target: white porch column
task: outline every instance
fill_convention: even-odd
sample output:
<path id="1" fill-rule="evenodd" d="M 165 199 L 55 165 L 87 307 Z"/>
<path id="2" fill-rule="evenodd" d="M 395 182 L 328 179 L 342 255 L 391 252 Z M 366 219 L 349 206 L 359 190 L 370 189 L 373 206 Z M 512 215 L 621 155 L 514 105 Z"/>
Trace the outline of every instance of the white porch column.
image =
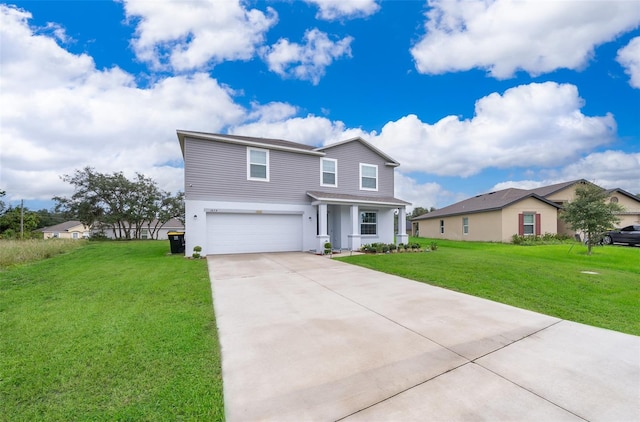
<path id="1" fill-rule="evenodd" d="M 324 244 L 330 241 L 330 237 L 328 236 L 327 229 L 328 226 L 327 221 L 328 214 L 327 211 L 327 204 L 321 202 L 318 206 L 318 224 L 319 230 L 317 238 L 316 254 L 324 254 Z"/>
<path id="2" fill-rule="evenodd" d="M 349 242 L 349 249 L 352 251 L 358 251 L 361 246 L 361 237 L 359 229 L 359 209 L 358 205 L 351 205 L 350 210 L 351 228 L 351 232 L 348 236 Z"/>
<path id="3" fill-rule="evenodd" d="M 408 236 L 406 233 L 406 211 L 405 207 L 400 207 L 398 215 L 398 232 L 396 236 L 396 244 L 402 243 L 404 244 L 408 243 Z"/>

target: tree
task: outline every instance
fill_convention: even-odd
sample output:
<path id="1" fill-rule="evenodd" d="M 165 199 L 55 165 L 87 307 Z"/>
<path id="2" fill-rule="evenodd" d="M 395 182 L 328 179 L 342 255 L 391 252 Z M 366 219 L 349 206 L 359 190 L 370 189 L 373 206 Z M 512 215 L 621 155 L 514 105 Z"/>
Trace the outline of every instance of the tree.
<path id="1" fill-rule="evenodd" d="M 24 210 L 19 207 L 10 207 L 0 216 L 0 233 L 2 234 L 2 238 L 19 238 L 21 234 L 21 218 L 25 235 L 31 237 L 31 232 L 38 227 L 39 219 L 38 214 L 25 208 Z"/>
<path id="2" fill-rule="evenodd" d="M 154 225 L 155 231 L 181 210 L 175 204 L 182 201 L 182 193 L 174 197 L 169 193 L 161 190 L 153 180 L 141 174 L 136 174 L 134 180 L 127 179 L 121 171 L 110 174 L 97 173 L 93 168 L 87 167 L 81 170 L 76 170 L 73 175 L 65 175 L 61 178 L 75 187 L 75 192 L 70 198 L 58 197 L 52 198 L 58 202 L 55 210 L 74 214 L 79 221 L 88 226 L 111 230 L 115 238 L 122 239 L 139 239 L 144 226 Z"/>
<path id="3" fill-rule="evenodd" d="M 428 209 L 423 207 L 415 207 L 412 212 L 409 216 L 409 218 L 413 218 L 432 212 L 436 210 L 436 208 L 432 206 Z"/>
<path id="4" fill-rule="evenodd" d="M 6 205 L 2 199 L 0 199 L 0 215 L 4 210 Z M 0 198 L 3 198 L 6 194 L 7 193 L 3 190 L 0 190 Z"/>
<path id="5" fill-rule="evenodd" d="M 591 255 L 592 246 L 600 241 L 601 234 L 612 227 L 621 220 L 616 215 L 616 213 L 624 210 L 619 204 L 606 201 L 607 197 L 607 193 L 604 189 L 592 184 L 584 184 L 576 187 L 576 198 L 568 203 L 560 216 L 561 219 L 569 224 L 572 229 L 576 231 L 582 231 L 586 235 L 588 250 L 588 255 Z"/>

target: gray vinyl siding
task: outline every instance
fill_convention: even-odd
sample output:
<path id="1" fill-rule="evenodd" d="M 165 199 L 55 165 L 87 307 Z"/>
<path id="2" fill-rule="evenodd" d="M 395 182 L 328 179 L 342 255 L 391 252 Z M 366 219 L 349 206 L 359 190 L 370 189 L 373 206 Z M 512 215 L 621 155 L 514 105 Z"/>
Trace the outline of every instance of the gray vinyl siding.
<path id="1" fill-rule="evenodd" d="M 324 150 L 327 158 L 337 159 L 338 171 L 338 188 L 321 187 L 319 190 L 328 192 L 358 195 L 389 197 L 394 196 L 394 167 L 384 165 L 386 161 L 385 159 L 361 143 L 354 141 Z M 374 165 L 378 165 L 378 191 L 360 190 L 360 163 Z"/>
<path id="2" fill-rule="evenodd" d="M 279 203 L 309 203 L 309 198 L 306 193 L 310 186 L 319 187 L 318 173 L 308 171 L 319 166 L 319 157 L 276 150 L 269 150 L 269 182 L 247 180 L 247 146 L 187 138 L 185 142 L 185 188 L 186 200 L 213 200 L 251 202 L 255 201 Z"/>
<path id="3" fill-rule="evenodd" d="M 185 174 L 185 192 L 187 200 L 207 200 L 282 203 L 310 203 L 310 198 L 305 194 L 309 190 L 371 196 L 394 196 L 393 167 L 387 167 L 383 158 L 359 142 L 352 142 L 328 149 L 326 157 L 338 159 L 338 188 L 320 186 L 320 157 L 306 154 L 269 149 L 269 182 L 247 180 L 247 146 L 189 138 L 185 138 L 184 146 Z M 359 163 L 378 165 L 378 191 L 364 191 L 359 189 Z"/>

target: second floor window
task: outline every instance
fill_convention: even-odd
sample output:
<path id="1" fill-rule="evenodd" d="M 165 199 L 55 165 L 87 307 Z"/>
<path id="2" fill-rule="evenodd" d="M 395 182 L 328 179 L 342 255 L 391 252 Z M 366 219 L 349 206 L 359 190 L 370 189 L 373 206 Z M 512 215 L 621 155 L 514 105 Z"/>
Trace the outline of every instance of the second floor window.
<path id="1" fill-rule="evenodd" d="M 337 160 L 333 159 L 325 158 L 321 158 L 321 186 L 337 186 Z"/>
<path id="2" fill-rule="evenodd" d="M 360 164 L 360 189 L 365 190 L 372 190 L 377 191 L 378 189 L 377 181 L 378 171 L 378 167 L 375 165 L 364 164 Z"/>
<path id="3" fill-rule="evenodd" d="M 269 181 L 269 151 L 261 149 L 249 148 L 247 150 L 247 179 L 252 180 Z"/>

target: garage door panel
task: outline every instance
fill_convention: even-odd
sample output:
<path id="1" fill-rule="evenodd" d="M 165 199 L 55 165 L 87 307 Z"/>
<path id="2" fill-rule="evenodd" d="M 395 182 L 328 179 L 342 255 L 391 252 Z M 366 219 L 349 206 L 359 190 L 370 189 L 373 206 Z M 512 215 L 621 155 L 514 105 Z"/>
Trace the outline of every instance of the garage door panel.
<path id="1" fill-rule="evenodd" d="M 302 251 L 302 216 L 297 214 L 214 214 L 207 215 L 208 253 L 216 254 L 231 253 L 275 252 L 296 251 Z"/>

